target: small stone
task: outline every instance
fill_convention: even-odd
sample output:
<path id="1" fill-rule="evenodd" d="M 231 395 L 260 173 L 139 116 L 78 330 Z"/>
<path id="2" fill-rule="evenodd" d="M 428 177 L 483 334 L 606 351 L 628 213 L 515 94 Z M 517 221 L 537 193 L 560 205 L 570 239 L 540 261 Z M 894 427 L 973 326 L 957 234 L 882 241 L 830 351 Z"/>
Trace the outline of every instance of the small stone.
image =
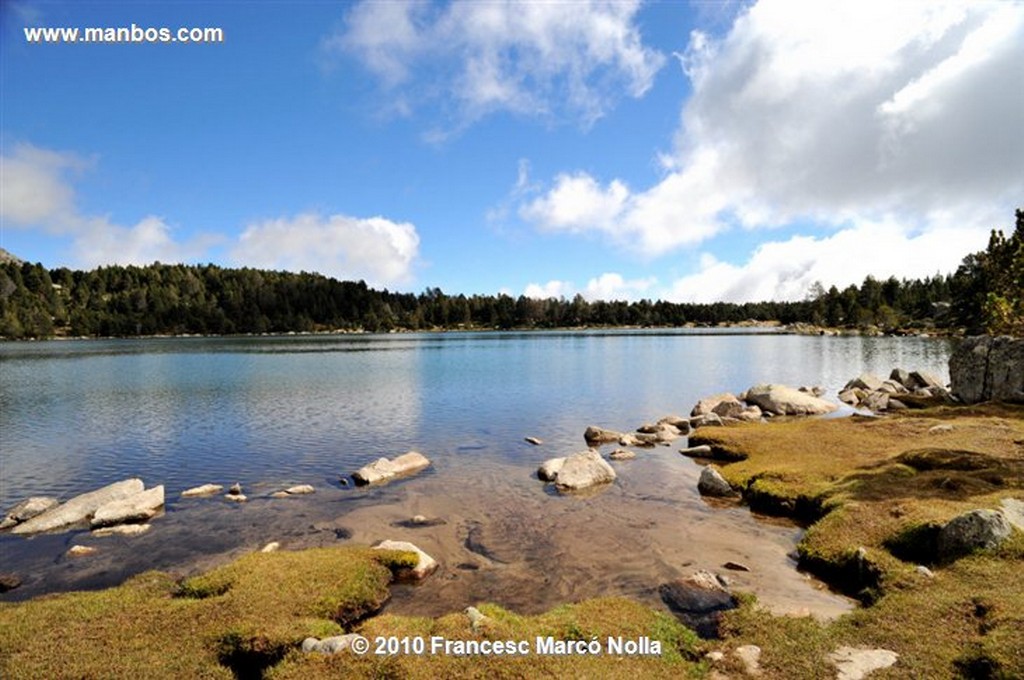
<path id="1" fill-rule="evenodd" d="M 923 565 L 917 565 L 915 569 L 916 573 L 930 579 L 934 578 L 935 576 L 934 572 L 927 567 Z"/>
<path id="2" fill-rule="evenodd" d="M 259 551 L 262 553 L 269 553 L 274 552 L 280 549 L 280 543 L 275 541 L 267 544 Z"/>
<path id="3" fill-rule="evenodd" d="M 542 445 L 543 441 L 539 438 L 530 436 L 525 438 L 525 441 L 530 444 L 536 446 Z"/>
<path id="4" fill-rule="evenodd" d="M 620 448 L 612 452 L 609 456 L 610 459 L 615 460 L 627 460 L 636 458 L 636 453 L 632 451 L 625 449 Z"/>
<path id="5" fill-rule="evenodd" d="M 740 661 L 743 666 L 746 673 L 751 676 L 760 676 L 762 672 L 760 666 L 759 662 L 762 652 L 761 648 L 755 645 L 745 645 L 735 649 L 733 653 Z"/>
<path id="6" fill-rule="evenodd" d="M 744 564 L 732 561 L 728 561 L 723 564 L 724 568 L 735 571 L 750 572 L 750 568 L 745 565 Z"/>
<path id="7" fill-rule="evenodd" d="M 315 493 L 314 487 L 308 484 L 304 484 L 302 485 L 296 485 L 289 488 L 284 491 L 289 495 L 303 495 Z"/>
<path id="8" fill-rule="evenodd" d="M 928 429 L 928 434 L 932 434 L 932 435 L 948 433 L 954 431 L 954 425 L 946 423 L 933 426 Z"/>
<path id="9" fill-rule="evenodd" d="M 435 571 L 438 567 L 437 561 L 418 547 L 409 542 L 402 541 L 384 540 L 377 545 L 372 549 L 381 550 L 392 550 L 412 552 L 418 554 L 418 560 L 416 566 L 402 571 L 402 576 L 408 576 L 416 580 L 421 580 L 425 578 Z"/>
<path id="10" fill-rule="evenodd" d="M 22 579 L 14 573 L 0 573 L 0 593 L 4 593 L 19 587 L 22 583 Z"/>
<path id="11" fill-rule="evenodd" d="M 712 454 L 711 446 L 707 445 L 701 445 L 692 447 L 679 449 L 679 453 L 692 457 L 710 457 Z"/>
<path id="12" fill-rule="evenodd" d="M 92 555 L 99 551 L 97 548 L 89 546 L 75 545 L 70 548 L 67 552 L 68 557 L 80 557 Z"/>
<path id="13" fill-rule="evenodd" d="M 489 618 L 474 607 L 470 606 L 464 610 L 470 621 L 471 627 L 474 633 L 479 632 L 479 629 Z"/>
<path id="14" fill-rule="evenodd" d="M 547 460 L 541 464 L 537 471 L 538 478 L 543 481 L 555 481 L 559 472 L 567 459 L 564 457 Z"/>
<path id="15" fill-rule="evenodd" d="M 247 501 L 247 497 L 239 492 L 234 494 L 230 493 L 223 496 L 228 500 L 239 503 L 245 502 Z"/>
<path id="16" fill-rule="evenodd" d="M 708 465 L 701 472 L 698 484 L 698 491 L 703 495 L 720 497 L 731 496 L 734 492 L 731 486 L 714 466 Z"/>
<path id="17" fill-rule="evenodd" d="M 416 515 L 411 518 L 411 522 L 414 524 L 424 524 L 427 522 L 427 518 L 423 515 Z"/>
<path id="18" fill-rule="evenodd" d="M 286 491 L 277 491 L 270 494 L 271 498 L 280 499 L 284 498 L 288 498 L 290 494 Z"/>
<path id="19" fill-rule="evenodd" d="M 228 493 L 230 495 L 242 495 L 242 488 L 240 483 L 235 483 L 229 488 Z"/>
<path id="20" fill-rule="evenodd" d="M 722 661 L 726 657 L 724 653 L 718 650 L 709 652 L 705 656 L 705 658 L 712 663 L 718 663 Z"/>

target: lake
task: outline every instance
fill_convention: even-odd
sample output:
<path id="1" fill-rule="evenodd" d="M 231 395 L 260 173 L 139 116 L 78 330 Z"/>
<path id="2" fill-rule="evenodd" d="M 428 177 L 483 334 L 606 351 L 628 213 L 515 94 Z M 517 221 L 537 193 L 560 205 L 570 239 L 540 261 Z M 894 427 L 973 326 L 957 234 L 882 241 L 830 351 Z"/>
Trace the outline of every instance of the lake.
<path id="1" fill-rule="evenodd" d="M 721 391 L 741 391 L 758 382 L 824 386 L 831 400 L 846 381 L 866 370 L 886 377 L 893 367 L 929 371 L 947 380 L 951 341 L 931 338 L 824 337 L 713 330 L 513 332 L 66 341 L 0 344 L 0 509 L 32 495 L 66 498 L 130 476 L 166 486 L 167 509 L 145 536 L 95 538 L 83 530 L 25 538 L 0 534 L 0 571 L 15 571 L 26 583 L 3 598 L 16 599 L 56 590 L 108 586 L 149 567 L 189 574 L 276 539 L 285 549 L 391 539 L 411 540 L 443 562 L 441 571 L 421 586 L 395 589 L 394 612 L 437 614 L 488 600 L 528 612 L 588 596 L 622 594 L 658 605 L 657 584 L 700 568 L 718 569 L 726 559 L 746 563 L 752 572 L 735 574 L 736 587 L 755 591 L 772 609 L 833 614 L 850 606 L 795 570 L 790 555 L 802 531 L 789 523 L 755 517 L 744 507 L 708 504 L 695 491 L 700 467 L 671 448 L 638 451 L 638 459 L 614 463 L 620 479 L 597 495 L 559 496 L 533 476 L 541 461 L 585 449 L 582 434 L 588 424 L 628 431 L 670 413 L 687 415 L 698 398 Z M 434 462 L 425 473 L 380 487 L 356 488 L 338 482 L 369 461 L 418 449 Z M 251 501 L 237 506 L 220 499 L 180 499 L 181 490 L 209 482 L 242 485 Z M 318 490 L 306 498 L 271 499 L 272 491 L 307 482 Z M 418 513 L 445 522 L 428 527 L 406 528 L 397 524 Z M 94 545 L 100 553 L 77 560 L 63 556 L 72 544 Z M 544 440 L 538 448 L 523 442 L 527 435 Z"/>

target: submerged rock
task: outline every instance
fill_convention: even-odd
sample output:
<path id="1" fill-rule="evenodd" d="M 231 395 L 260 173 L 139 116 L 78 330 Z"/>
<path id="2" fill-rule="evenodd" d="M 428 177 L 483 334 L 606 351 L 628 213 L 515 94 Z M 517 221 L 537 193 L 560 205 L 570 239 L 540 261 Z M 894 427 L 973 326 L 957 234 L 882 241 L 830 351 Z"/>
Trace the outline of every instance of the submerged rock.
<path id="1" fill-rule="evenodd" d="M 58 499 L 50 497 L 31 497 L 13 507 L 0 522 L 0 530 L 9 528 L 33 518 L 53 508 L 57 507 L 60 503 Z"/>
<path id="2" fill-rule="evenodd" d="M 19 587 L 22 583 L 22 579 L 17 575 L 12 573 L 5 572 L 0 574 L 0 593 L 4 593 Z"/>
<path id="3" fill-rule="evenodd" d="M 145 524 L 124 524 L 113 526 L 103 527 L 92 530 L 91 535 L 98 537 L 103 537 L 115 535 L 126 536 L 134 536 L 146 533 L 151 529 L 151 525 L 147 523 Z"/>
<path id="4" fill-rule="evenodd" d="M 575 491 L 614 481 L 617 475 L 614 469 L 602 458 L 598 452 L 591 449 L 586 451 L 573 454 L 566 458 L 554 481 L 559 490 Z"/>
<path id="5" fill-rule="evenodd" d="M 74 545 L 65 553 L 70 557 L 82 557 L 91 555 L 97 553 L 98 549 L 90 546 Z"/>
<path id="6" fill-rule="evenodd" d="M 370 484 L 388 480 L 395 477 L 415 473 L 427 467 L 432 463 L 422 454 L 415 451 L 410 451 L 391 460 L 383 457 L 374 462 L 359 469 L 353 476 L 357 484 Z"/>
<path id="7" fill-rule="evenodd" d="M 606 429 L 593 425 L 587 427 L 584 433 L 584 438 L 589 446 L 618 442 L 624 435 L 624 433 Z"/>
<path id="8" fill-rule="evenodd" d="M 417 553 L 418 559 L 417 563 L 414 567 L 400 570 L 397 576 L 400 578 L 411 578 L 415 580 L 422 580 L 431 574 L 437 569 L 438 565 L 437 561 L 412 543 L 404 541 L 385 540 L 376 545 L 373 549 L 380 550 L 392 550 Z"/>
<path id="9" fill-rule="evenodd" d="M 537 475 L 540 480 L 549 482 L 555 480 L 566 460 L 565 456 L 544 461 L 537 470 Z"/>
<path id="10" fill-rule="evenodd" d="M 674 580 L 659 587 L 659 592 L 663 601 L 684 623 L 704 638 L 713 638 L 718 636 L 718 628 L 720 613 L 738 606 L 738 602 L 726 588 L 721 577 L 706 571 L 699 571 L 687 577 Z"/>
<path id="11" fill-rule="evenodd" d="M 200 486 L 191 488 L 184 491 L 180 494 L 183 498 L 208 496 L 216 494 L 223 490 L 223 486 L 216 484 L 205 484 Z"/>
<path id="12" fill-rule="evenodd" d="M 609 455 L 609 459 L 616 460 L 628 460 L 636 458 L 636 453 L 632 451 L 625 449 L 617 449 Z"/>
<path id="13" fill-rule="evenodd" d="M 65 527 L 83 522 L 93 515 L 99 508 L 111 502 L 123 499 L 143 491 L 144 485 L 140 479 L 134 478 L 115 483 L 94 491 L 79 495 L 63 504 L 46 511 L 14 527 L 11 533 L 20 534 L 36 533 Z"/>

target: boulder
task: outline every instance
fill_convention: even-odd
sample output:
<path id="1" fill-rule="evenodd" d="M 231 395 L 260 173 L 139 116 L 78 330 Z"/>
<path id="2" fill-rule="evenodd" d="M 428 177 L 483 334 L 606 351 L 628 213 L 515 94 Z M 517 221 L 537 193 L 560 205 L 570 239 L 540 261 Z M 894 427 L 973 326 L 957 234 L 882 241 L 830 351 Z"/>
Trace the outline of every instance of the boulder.
<path id="1" fill-rule="evenodd" d="M 949 521 L 938 533 L 938 555 L 940 560 L 950 560 L 978 549 L 990 549 L 997 546 L 1010 536 L 1013 527 L 1001 511 L 985 509 L 977 509 L 962 514 Z"/>
<path id="2" fill-rule="evenodd" d="M 964 339 L 950 357 L 949 369 L 952 386 L 952 394 L 963 402 L 970 404 L 992 400 L 1024 403 L 1024 338 L 980 336 Z"/>
<path id="3" fill-rule="evenodd" d="M 390 460 L 383 457 L 374 462 L 359 469 L 353 476 L 357 484 L 370 484 L 391 479 L 397 476 L 411 474 L 429 466 L 430 462 L 422 453 L 411 451 Z"/>
<path id="4" fill-rule="evenodd" d="M 52 530 L 83 522 L 90 517 L 101 507 L 111 502 L 123 499 L 143 491 L 144 485 L 140 479 L 134 478 L 115 483 L 94 491 L 79 495 L 63 504 L 46 511 L 14 527 L 11 533 L 20 534 L 28 534 Z"/>
<path id="5" fill-rule="evenodd" d="M 874 671 L 890 667 L 896 663 L 899 657 L 897 653 L 890 650 L 881 649 L 857 648 L 846 646 L 841 646 L 829 655 L 829 659 L 837 668 L 836 680 L 861 680 Z"/>
<path id="6" fill-rule="evenodd" d="M 153 517 L 164 504 L 165 500 L 163 484 L 144 491 L 142 491 L 126 498 L 109 502 L 97 509 L 91 520 L 91 527 L 105 527 L 128 523 L 144 522 Z"/>
<path id="7" fill-rule="evenodd" d="M 856 390 L 854 389 L 845 389 L 840 391 L 838 395 L 839 400 L 854 407 L 859 403 L 860 399 Z"/>
<path id="8" fill-rule="evenodd" d="M 59 505 L 59 500 L 51 497 L 31 497 L 13 507 L 0 522 L 0 530 L 9 528 L 33 518 Z"/>
<path id="9" fill-rule="evenodd" d="M 659 585 L 659 594 L 667 606 L 679 617 L 682 622 L 704 638 L 718 637 L 718 625 L 720 613 L 738 606 L 738 602 L 726 588 L 721 577 L 706 571 L 700 571 L 690 576 Z"/>
<path id="10" fill-rule="evenodd" d="M 566 460 L 565 456 L 547 460 L 541 464 L 537 471 L 537 475 L 540 480 L 549 482 L 554 481 Z"/>
<path id="11" fill-rule="evenodd" d="M 411 568 L 400 570 L 396 577 L 399 578 L 410 578 L 414 580 L 421 580 L 427 577 L 437 569 L 438 565 L 437 561 L 412 543 L 404 541 L 385 540 L 374 546 L 374 549 L 381 550 L 393 550 L 416 553 L 418 557 L 417 564 Z"/>
<path id="12" fill-rule="evenodd" d="M 742 402 L 732 393 L 722 393 L 712 396 L 703 398 L 695 405 L 691 411 L 691 417 L 702 416 L 713 412 L 721 416 L 730 416 L 732 411 L 738 412 L 742 410 L 743 406 Z"/>
<path id="13" fill-rule="evenodd" d="M 216 494 L 223 490 L 223 486 L 216 484 L 205 484 L 200 486 L 191 488 L 184 491 L 180 494 L 183 498 L 208 496 Z"/>
<path id="14" fill-rule="evenodd" d="M 916 386 L 908 371 L 898 368 L 894 368 L 890 374 L 889 379 L 897 382 L 905 388 L 912 391 Z"/>
<path id="15" fill-rule="evenodd" d="M 632 451 L 625 449 L 617 449 L 609 455 L 609 459 L 616 460 L 628 460 L 636 458 L 636 453 Z"/>
<path id="16" fill-rule="evenodd" d="M 921 387 L 930 389 L 935 388 L 944 389 L 945 385 L 940 378 L 931 373 L 920 371 L 912 371 L 909 378 L 915 387 Z"/>
<path id="17" fill-rule="evenodd" d="M 554 481 L 559 490 L 568 491 L 575 491 L 591 487 L 599 484 L 610 483 L 616 479 L 616 474 L 614 470 L 600 455 L 597 451 L 591 449 L 586 451 L 573 454 L 566 458 Z"/>
<path id="18" fill-rule="evenodd" d="M 890 396 L 884 392 L 873 392 L 867 396 L 860 406 L 876 413 L 887 410 L 889 406 Z"/>
<path id="19" fill-rule="evenodd" d="M 871 392 L 877 391 L 881 386 L 883 381 L 878 377 L 870 373 L 862 373 L 861 375 L 853 379 L 846 384 L 845 389 L 859 388 Z"/>
<path id="20" fill-rule="evenodd" d="M 878 390 L 892 395 L 905 393 L 909 392 L 907 388 L 897 381 L 886 379 L 882 384 Z"/>
<path id="21" fill-rule="evenodd" d="M 311 494 L 315 492 L 314 487 L 308 484 L 304 484 L 300 485 L 296 485 L 288 488 L 284 491 L 290 495 L 302 495 Z"/>
<path id="22" fill-rule="evenodd" d="M 702 471 L 698 483 L 698 489 L 701 494 L 706 496 L 723 497 L 734 495 L 734 491 L 727 481 L 723 478 L 717 468 L 711 465 L 707 465 Z"/>
<path id="23" fill-rule="evenodd" d="M 618 442 L 624 435 L 620 432 L 609 430 L 593 425 L 587 427 L 584 433 L 584 439 L 589 446 L 612 443 Z"/>
<path id="24" fill-rule="evenodd" d="M 747 402 L 758 406 L 765 412 L 777 415 L 818 415 L 833 412 L 838 408 L 835 404 L 788 386 L 769 384 L 762 384 L 751 387 L 745 394 Z"/>
<path id="25" fill-rule="evenodd" d="M 99 528 L 92 530 L 91 535 L 97 537 L 103 537 L 115 535 L 124 536 L 134 536 L 146 533 L 151 529 L 151 525 L 147 523 L 145 524 L 124 524 Z"/>
<path id="26" fill-rule="evenodd" d="M 723 420 L 717 413 L 710 413 L 692 418 L 690 422 L 692 428 L 706 427 L 711 426 L 723 426 L 724 424 Z"/>
<path id="27" fill-rule="evenodd" d="M 757 422 L 761 421 L 763 417 L 763 413 L 759 407 L 755 405 L 751 405 L 745 407 L 740 413 L 735 416 L 735 419 L 744 422 Z"/>
<path id="28" fill-rule="evenodd" d="M 665 424 L 673 426 L 679 431 L 681 436 L 686 436 L 689 432 L 691 427 L 689 418 L 685 418 L 677 415 L 667 415 L 658 420 L 658 424 Z"/>

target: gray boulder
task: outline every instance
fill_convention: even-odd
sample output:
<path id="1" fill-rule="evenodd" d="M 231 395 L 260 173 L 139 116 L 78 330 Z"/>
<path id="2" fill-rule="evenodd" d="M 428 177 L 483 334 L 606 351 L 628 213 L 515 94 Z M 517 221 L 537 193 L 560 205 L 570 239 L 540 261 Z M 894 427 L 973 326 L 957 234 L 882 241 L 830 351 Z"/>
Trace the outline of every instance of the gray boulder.
<path id="1" fill-rule="evenodd" d="M 31 497 L 13 507 L 0 522 L 0 530 L 9 528 L 33 518 L 59 505 L 59 500 L 51 497 Z"/>
<path id="2" fill-rule="evenodd" d="M 890 667 L 898 661 L 899 655 L 894 651 L 883 649 L 857 648 L 846 646 L 841 646 L 829 655 L 829 659 L 837 668 L 836 680 L 861 680 L 874 671 Z"/>
<path id="3" fill-rule="evenodd" d="M 703 416 L 711 413 L 715 413 L 722 417 L 732 417 L 743 410 L 744 405 L 734 394 L 726 392 L 703 398 L 695 405 L 691 411 L 691 417 Z"/>
<path id="4" fill-rule="evenodd" d="M 702 471 L 698 483 L 698 489 L 701 494 L 706 496 L 723 497 L 734 495 L 734 491 L 727 481 L 723 478 L 717 468 L 711 465 L 707 465 Z"/>
<path id="5" fill-rule="evenodd" d="M 589 450 L 568 456 L 557 474 L 555 482 L 559 490 L 575 491 L 601 484 L 610 483 L 616 479 L 616 474 L 614 470 L 600 455 L 597 451 Z"/>
<path id="6" fill-rule="evenodd" d="M 679 432 L 681 437 L 689 434 L 691 428 L 689 418 L 673 415 L 667 415 L 658 420 L 658 424 L 662 425 L 666 424 L 675 427 Z"/>
<path id="7" fill-rule="evenodd" d="M 920 371 L 914 371 L 910 373 L 910 379 L 915 387 L 921 387 L 930 389 L 935 388 L 944 389 L 945 386 L 941 379 L 931 373 Z"/>
<path id="8" fill-rule="evenodd" d="M 696 429 L 696 428 L 712 426 L 723 426 L 724 424 L 723 420 L 717 413 L 709 413 L 691 418 L 690 423 L 692 428 Z"/>
<path id="9" fill-rule="evenodd" d="M 538 478 L 543 481 L 555 481 L 559 472 L 566 461 L 566 457 L 560 457 L 547 460 L 543 462 L 537 471 Z"/>
<path id="10" fill-rule="evenodd" d="M 119 524 L 143 522 L 153 517 L 164 504 L 165 500 L 163 484 L 147 490 L 142 491 L 129 497 L 109 502 L 98 508 L 91 520 L 92 528 L 113 526 Z"/>
<path id="11" fill-rule="evenodd" d="M 53 530 L 83 522 L 90 517 L 101 507 L 111 502 L 127 498 L 144 490 L 144 484 L 140 479 L 134 478 L 115 483 L 94 491 L 79 495 L 60 505 L 15 526 L 11 532 L 15 534 L 29 534 Z"/>
<path id="12" fill-rule="evenodd" d="M 905 388 L 912 391 L 916 386 L 915 382 L 912 380 L 909 372 L 900 368 L 894 368 L 890 374 L 889 379 L 897 382 Z"/>
<path id="13" fill-rule="evenodd" d="M 877 391 L 881 386 L 883 382 L 880 378 L 870 373 L 862 373 L 861 375 L 847 383 L 844 389 L 850 389 L 857 388 L 872 392 Z"/>
<path id="14" fill-rule="evenodd" d="M 588 426 L 584 433 L 584 438 L 589 446 L 612 443 L 617 443 L 624 435 L 623 433 L 606 429 L 596 426 Z"/>
<path id="15" fill-rule="evenodd" d="M 761 384 L 751 387 L 745 394 L 745 400 L 749 403 L 756 405 L 765 412 L 777 415 L 818 415 L 832 412 L 838 409 L 837 405 L 789 386 L 770 384 Z"/>
<path id="16" fill-rule="evenodd" d="M 964 339 L 950 357 L 949 368 L 953 395 L 965 403 L 971 404 L 991 400 L 1024 403 L 1024 338 L 980 336 Z"/>
<path id="17" fill-rule="evenodd" d="M 940 531 L 938 537 L 938 553 L 940 560 L 950 560 L 978 549 L 990 549 L 997 546 L 1010 536 L 1013 527 L 1002 512 L 988 509 L 976 509 L 960 515 L 949 521 Z"/>
<path id="18" fill-rule="evenodd" d="M 738 602 L 726 588 L 723 578 L 706 571 L 700 571 L 690 576 L 659 585 L 659 594 L 667 606 L 688 626 L 704 638 L 718 637 L 719 619 L 721 612 L 738 607 Z"/>

